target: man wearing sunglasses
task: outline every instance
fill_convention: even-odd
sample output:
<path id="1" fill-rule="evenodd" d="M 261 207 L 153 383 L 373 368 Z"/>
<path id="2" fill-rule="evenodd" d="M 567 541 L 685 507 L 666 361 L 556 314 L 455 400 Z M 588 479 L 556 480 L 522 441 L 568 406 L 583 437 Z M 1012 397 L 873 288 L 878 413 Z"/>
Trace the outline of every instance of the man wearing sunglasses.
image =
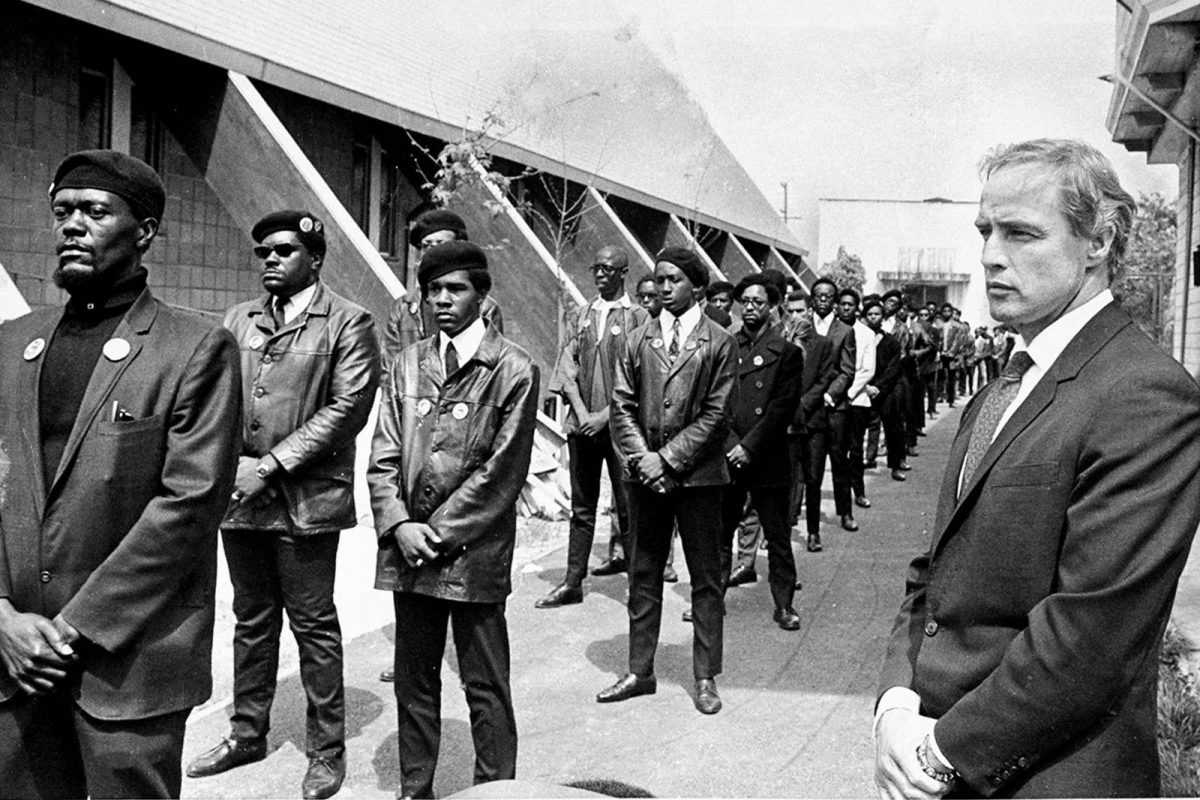
<path id="1" fill-rule="evenodd" d="M 549 388 L 563 397 L 569 406 L 566 422 L 572 491 L 572 507 L 567 559 L 567 571 L 563 582 L 535 604 L 538 608 L 549 608 L 583 602 L 582 584 L 593 542 L 600 486 L 601 468 L 606 463 L 619 525 L 613 528 L 608 558 L 591 571 L 593 575 L 603 576 L 626 572 L 626 536 L 629 526 L 626 496 L 620 477 L 620 461 L 609 436 L 609 408 L 615 367 L 629 332 L 648 321 L 648 313 L 633 302 L 624 288 L 629 259 L 624 251 L 608 245 L 595 254 L 592 270 L 599 296 L 576 313 Z"/>
<path id="2" fill-rule="evenodd" d="M 240 346 L 244 406 L 243 445 L 234 492 L 221 529 L 234 595 L 234 697 L 230 736 L 188 765 L 189 777 L 212 775 L 266 757 L 271 704 L 275 690 L 283 610 L 287 615 L 299 649 L 301 679 L 307 698 L 307 772 L 301 785 L 304 798 L 326 798 L 339 791 L 345 772 L 345 721 L 341 633 L 333 597 L 336 556 L 340 532 L 357 524 L 352 491 L 356 436 L 366 423 L 378 384 L 379 358 L 372 318 L 367 311 L 330 291 L 319 279 L 326 251 L 323 223 L 305 211 L 281 211 L 267 215 L 252 228 L 266 296 L 230 308 L 224 320 Z"/>

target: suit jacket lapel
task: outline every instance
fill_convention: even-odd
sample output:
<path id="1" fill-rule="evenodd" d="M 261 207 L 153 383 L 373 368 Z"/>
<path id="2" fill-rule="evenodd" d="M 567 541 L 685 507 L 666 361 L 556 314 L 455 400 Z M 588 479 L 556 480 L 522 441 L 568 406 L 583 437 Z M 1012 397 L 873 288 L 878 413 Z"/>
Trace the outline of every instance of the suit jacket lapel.
<path id="1" fill-rule="evenodd" d="M 445 378 L 444 373 L 444 366 L 440 357 L 438 337 L 425 340 L 420 353 L 420 371 L 432 384 L 439 394 Z M 418 387 L 413 387 L 412 391 L 416 393 Z"/>
<path id="2" fill-rule="evenodd" d="M 661 335 L 661 325 L 656 318 L 652 324 L 646 327 L 645 339 L 649 341 L 649 350 L 655 354 L 663 367 L 669 366 L 669 362 L 666 354 L 667 344 L 663 339 Z"/>
<path id="3" fill-rule="evenodd" d="M 42 443 L 40 433 L 40 413 L 23 415 L 21 426 L 24 444 L 29 453 L 29 460 L 33 467 L 31 476 L 35 489 L 35 506 L 39 519 L 44 512 L 47 488 L 44 484 L 44 470 L 42 458 Z M 29 368 L 21 370 L 21 385 L 19 396 L 32 398 L 32 409 L 40 409 L 40 378 L 45 358 L 44 354 L 50 343 L 61 316 L 55 317 L 48 314 L 41 327 L 31 341 L 43 340 L 43 351 L 31 361 L 26 363 Z"/>
<path id="4" fill-rule="evenodd" d="M 701 343 L 709 338 L 709 333 L 706 326 L 711 323 L 706 316 L 702 315 L 700 320 L 687 337 L 674 363 L 670 367 L 666 380 L 670 381 L 679 371 L 700 349 Z"/>

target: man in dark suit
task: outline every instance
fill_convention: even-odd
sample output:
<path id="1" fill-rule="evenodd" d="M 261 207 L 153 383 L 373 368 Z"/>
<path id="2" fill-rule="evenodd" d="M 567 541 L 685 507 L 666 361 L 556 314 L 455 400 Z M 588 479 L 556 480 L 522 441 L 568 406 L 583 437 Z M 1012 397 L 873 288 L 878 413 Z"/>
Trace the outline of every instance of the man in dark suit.
<path id="1" fill-rule="evenodd" d="M 722 522 L 726 537 L 721 552 L 723 571 L 727 573 L 732 562 L 732 541 L 742 519 L 748 495 L 757 513 L 768 548 L 769 583 L 775 607 L 773 619 L 783 630 L 799 630 L 801 620 L 792 605 L 796 582 L 796 570 L 787 517 L 791 475 L 786 432 L 798 404 L 804 357 L 800 349 L 788 343 L 770 322 L 771 311 L 781 301 L 776 286 L 759 273 L 743 279 L 733 293 L 743 308 L 741 329 L 737 334 L 738 364 L 734 388 L 730 429 L 725 445 L 732 481 L 723 491 Z"/>
<path id="2" fill-rule="evenodd" d="M 856 344 L 852 326 L 843 322 L 834 311 L 839 290 L 830 278 L 820 278 L 812 285 L 813 325 L 816 333 L 827 338 L 833 347 L 837 374 L 825 394 L 824 400 L 829 416 L 828 452 L 834 487 L 835 511 L 840 518 L 842 527 L 850 532 L 858 530 L 851 503 L 851 468 L 849 456 L 853 428 L 848 393 L 856 374 Z"/>
<path id="3" fill-rule="evenodd" d="M 995 149 L 982 164 L 985 181 L 976 225 L 981 234 L 990 314 L 1015 328 L 1022 339 L 1001 379 L 991 383 L 965 408 L 943 483 L 930 549 L 913 561 L 884 665 L 876 717 L 876 779 L 882 797 L 940 796 L 951 790 L 988 796 L 1155 796 L 1160 788 L 1156 735 L 1156 696 L 1159 647 L 1200 514 L 1200 390 L 1183 368 L 1140 332 L 1109 291 L 1125 248 L 1135 207 L 1104 156 L 1079 141 L 1036 140 Z"/>
<path id="4" fill-rule="evenodd" d="M 869 382 L 867 391 L 880 421 L 887 447 L 887 466 L 894 481 L 906 481 L 905 442 L 903 426 L 901 393 L 899 386 L 902 368 L 902 349 L 898 339 L 882 329 L 884 310 L 882 301 L 877 298 L 871 298 L 863 302 L 863 322 L 876 334 L 876 361 L 874 374 Z"/>
<path id="5" fill-rule="evenodd" d="M 141 161 L 113 151 L 85 151 L 68 156 L 57 168 L 50 191 L 58 258 L 53 281 L 71 295 L 64 310 L 47 308 L 0 326 L 0 700 L 0 795 L 18 797 L 179 797 L 182 755 L 186 716 L 210 695 L 217 527 L 233 486 L 241 411 L 236 344 L 221 326 L 153 298 L 141 262 L 162 220 L 166 193 L 157 174 Z"/>
<path id="6" fill-rule="evenodd" d="M 629 673 L 597 695 L 598 702 L 615 702 L 655 692 L 654 660 L 661 620 L 663 571 L 675 522 L 690 571 L 694 620 L 693 665 L 696 709 L 705 714 L 717 713 L 722 708 L 714 678 L 722 671 L 723 629 L 723 577 L 721 561 L 721 488 L 730 480 L 723 447 L 728 426 L 728 407 L 733 386 L 737 347 L 732 336 L 702 313 L 696 302 L 695 289 L 708 284 L 708 272 L 694 251 L 673 247 L 662 250 L 656 258 L 656 276 L 664 304 L 658 319 L 641 326 L 629 339 L 616 373 L 610 421 L 613 438 L 625 458 L 633 533 L 628 610 L 630 622 Z"/>

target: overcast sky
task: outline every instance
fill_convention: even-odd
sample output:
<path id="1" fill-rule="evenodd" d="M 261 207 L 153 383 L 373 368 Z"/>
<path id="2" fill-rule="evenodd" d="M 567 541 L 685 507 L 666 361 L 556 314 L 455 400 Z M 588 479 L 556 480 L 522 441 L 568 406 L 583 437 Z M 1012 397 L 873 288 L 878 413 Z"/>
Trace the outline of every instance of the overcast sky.
<path id="1" fill-rule="evenodd" d="M 1131 154 L 1111 142 L 1105 123 L 1112 88 L 1097 77 L 1114 71 L 1116 3 L 1105 0 L 716 0 L 611 0 L 639 34 L 684 81 L 728 145 L 776 208 L 783 205 L 782 181 L 789 183 L 791 226 L 806 247 L 816 252 L 818 197 L 976 200 L 980 189 L 975 167 L 981 155 L 994 144 L 1041 136 L 1078 138 L 1098 146 L 1112 159 L 1126 187 L 1134 193 L 1158 191 L 1174 199 L 1178 172 L 1171 166 L 1146 166 L 1145 154 Z"/>

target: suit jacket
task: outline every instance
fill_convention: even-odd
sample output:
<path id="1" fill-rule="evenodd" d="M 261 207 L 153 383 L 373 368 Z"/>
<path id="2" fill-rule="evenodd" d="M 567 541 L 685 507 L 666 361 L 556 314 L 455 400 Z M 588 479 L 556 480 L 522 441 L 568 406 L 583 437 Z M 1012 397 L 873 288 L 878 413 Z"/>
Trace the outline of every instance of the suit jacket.
<path id="1" fill-rule="evenodd" d="M 704 314 L 689 334 L 673 365 L 669 363 L 659 321 L 653 318 L 630 335 L 616 372 L 610 416 L 610 433 L 623 459 L 645 452 L 659 452 L 669 469 L 669 476 L 676 483 L 687 487 L 720 485 L 730 482 L 723 446 L 727 432 L 730 397 L 733 388 L 737 346 L 732 336 Z"/>
<path id="2" fill-rule="evenodd" d="M 901 355 L 901 348 L 897 339 L 890 334 L 882 333 L 876 347 L 876 366 L 875 373 L 869 383 L 879 389 L 879 394 L 872 400 L 872 404 L 878 408 L 884 407 L 895 393 L 896 388 L 902 372 Z"/>
<path id="3" fill-rule="evenodd" d="M 59 613 L 83 635 L 78 673 L 69 688 L 80 709 L 100 719 L 137 719 L 188 708 L 203 702 L 210 695 L 217 527 L 232 490 L 238 452 L 241 408 L 236 344 L 220 325 L 161 303 L 147 290 L 134 302 L 109 341 L 126 341 L 128 353 L 112 348 L 96 364 L 55 477 L 49 486 L 44 486 L 38 396 L 42 354 L 62 315 L 58 309 L 43 309 L 0 326 L 0 596 L 8 597 L 17 609 L 52 618 Z M 0 700 L 20 691 L 7 675 L 0 674 Z"/>
<path id="4" fill-rule="evenodd" d="M 275 500 L 261 503 L 232 503 L 222 524 L 224 530 L 270 530 L 301 535 L 334 532 L 356 525 L 353 491 L 356 437 L 365 425 L 375 400 L 379 376 L 379 351 L 371 314 L 319 283 L 307 309 L 277 331 L 270 312 L 271 295 L 234 306 L 225 315 L 225 325 L 239 342 L 244 406 L 243 455 L 255 459 L 271 454 L 284 468 L 268 480 L 281 491 Z"/>
<path id="5" fill-rule="evenodd" d="M 911 563 L 905 597 L 889 643 L 880 687 L 909 686 L 921 696 L 922 713 L 937 718 L 935 740 L 971 790 L 988 796 L 1157 795 L 1159 786 L 1156 728 L 1157 655 L 1178 581 L 1200 518 L 1200 391 L 1187 373 L 1141 333 L 1115 302 L 1085 324 L 1000 432 L 960 496 L 956 498 L 958 478 L 980 402 L 999 382 L 987 386 L 967 407 L 948 462 L 929 551 Z"/>
<path id="6" fill-rule="evenodd" d="M 769 325 L 755 341 L 745 330 L 738 333 L 738 365 L 733 398 L 730 433 L 725 446 L 726 453 L 740 443 L 750 457 L 749 465 L 734 477 L 746 486 L 791 486 L 791 464 L 786 433 L 798 405 L 804 362 L 802 350 L 786 341 L 775 328 Z"/>
<path id="7" fill-rule="evenodd" d="M 806 340 L 797 340 L 804 351 L 804 365 L 801 384 L 801 396 L 792 421 L 791 430 L 795 433 L 811 433 L 826 428 L 828 424 L 828 412 L 824 403 L 824 395 L 837 375 L 833 346 L 828 338 L 817 334 L 813 331 Z"/>
<path id="8" fill-rule="evenodd" d="M 536 365 L 522 348 L 501 336 L 495 327 L 488 326 L 477 353 L 446 380 L 436 336 L 406 348 L 391 366 L 374 439 L 368 477 L 378 543 L 376 589 L 403 591 L 463 602 L 502 602 L 511 591 L 511 573 L 516 531 L 516 503 L 528 475 L 536 423 L 538 376 Z M 410 520 L 427 523 L 441 538 L 441 556 L 417 568 L 407 566 L 391 533 L 398 524 Z"/>
<path id="9" fill-rule="evenodd" d="M 833 348 L 836 370 L 836 376 L 827 391 L 833 401 L 835 409 L 844 409 L 848 407 L 847 395 L 855 376 L 856 368 L 856 345 L 852 327 L 835 317 L 832 321 L 826 335 Z"/>

